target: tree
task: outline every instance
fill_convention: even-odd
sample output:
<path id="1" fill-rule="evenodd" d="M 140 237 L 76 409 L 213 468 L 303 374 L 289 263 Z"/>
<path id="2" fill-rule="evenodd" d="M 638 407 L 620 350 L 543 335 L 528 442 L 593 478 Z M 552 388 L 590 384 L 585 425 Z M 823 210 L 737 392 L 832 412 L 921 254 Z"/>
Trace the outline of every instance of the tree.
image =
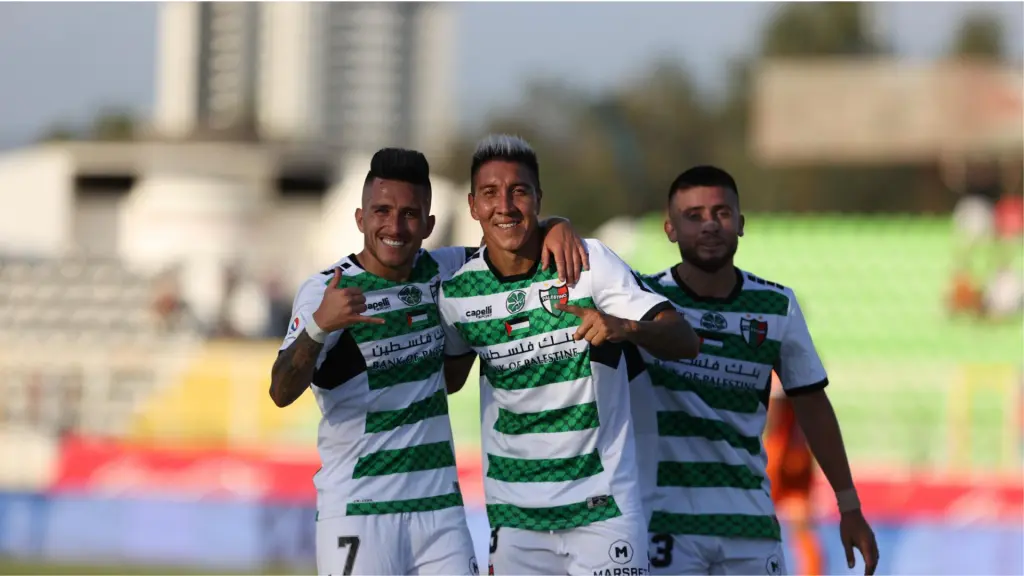
<path id="1" fill-rule="evenodd" d="M 953 56 L 993 61 L 1002 61 L 1006 53 L 1004 49 L 1004 30 L 1002 24 L 995 15 L 983 13 L 974 13 L 967 16 L 961 24 L 954 39 L 951 52 Z"/>
<path id="2" fill-rule="evenodd" d="M 136 122 L 133 116 L 128 112 L 115 109 L 107 109 L 99 113 L 93 121 L 91 135 L 96 140 L 117 141 L 132 140 L 135 135 Z"/>
<path id="3" fill-rule="evenodd" d="M 58 122 L 45 130 L 39 140 L 41 142 L 48 143 L 65 142 L 77 139 L 81 136 L 76 129 L 68 123 L 64 122 Z"/>
<path id="4" fill-rule="evenodd" d="M 876 53 L 881 48 L 876 42 L 868 25 L 871 15 L 871 4 L 855 2 L 816 2 L 812 3 L 785 3 L 767 27 L 762 40 L 762 55 L 771 57 L 814 56 L 818 57 L 864 55 Z"/>

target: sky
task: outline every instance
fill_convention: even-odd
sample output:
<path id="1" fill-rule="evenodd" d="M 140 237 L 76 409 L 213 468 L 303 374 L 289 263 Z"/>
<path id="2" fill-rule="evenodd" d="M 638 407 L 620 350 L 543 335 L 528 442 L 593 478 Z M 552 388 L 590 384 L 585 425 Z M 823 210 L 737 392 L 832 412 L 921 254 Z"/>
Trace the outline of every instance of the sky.
<path id="1" fill-rule="evenodd" d="M 519 3 L 483 2 L 454 4 L 457 20 L 457 97 L 463 127 L 480 122 L 491 110 L 516 103 L 524 81 L 537 76 L 563 77 L 579 87 L 595 91 L 627 81 L 656 56 L 682 58 L 705 90 L 712 94 L 724 85 L 725 66 L 730 59 L 752 52 L 758 43 L 761 29 L 779 3 Z M 95 3 L 0 2 L 0 146 L 7 147 L 29 141 L 56 122 L 86 122 L 103 107 L 125 107 L 146 117 L 152 108 L 158 4 L 137 2 Z M 972 11 L 997 12 L 1006 26 L 1006 35 L 1014 54 L 1024 54 L 1024 3 L 911 2 L 874 4 L 878 29 L 904 58 L 927 59 L 942 55 L 964 15 Z"/>

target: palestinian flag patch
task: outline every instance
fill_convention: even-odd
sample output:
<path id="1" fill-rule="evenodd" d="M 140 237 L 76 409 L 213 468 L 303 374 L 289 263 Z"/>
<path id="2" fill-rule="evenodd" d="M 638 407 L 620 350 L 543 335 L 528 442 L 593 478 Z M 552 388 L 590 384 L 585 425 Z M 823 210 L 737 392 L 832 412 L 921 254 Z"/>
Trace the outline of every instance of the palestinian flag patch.
<path id="1" fill-rule="evenodd" d="M 524 317 L 522 318 L 506 321 L 505 326 L 506 332 L 508 336 L 512 336 L 524 333 L 524 332 L 528 331 L 530 326 L 529 319 Z"/>

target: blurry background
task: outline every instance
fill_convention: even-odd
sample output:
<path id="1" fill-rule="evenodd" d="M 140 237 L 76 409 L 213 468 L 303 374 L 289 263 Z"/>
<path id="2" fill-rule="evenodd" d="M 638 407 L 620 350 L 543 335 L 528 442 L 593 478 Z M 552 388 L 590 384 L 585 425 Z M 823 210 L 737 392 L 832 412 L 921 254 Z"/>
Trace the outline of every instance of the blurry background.
<path id="1" fill-rule="evenodd" d="M 1022 259 L 1022 56 L 1024 9 L 1020 3 L 398 4 L 298 3 L 0 4 L 0 568 L 0 572 L 293 572 L 312 569 L 317 407 L 309 395 L 282 411 L 268 400 L 269 370 L 288 321 L 293 292 L 304 277 L 362 246 L 352 220 L 370 153 L 388 144 L 425 150 L 433 165 L 438 230 L 429 245 L 479 244 L 479 229 L 464 210 L 469 151 L 486 130 L 512 131 L 532 141 L 542 159 L 546 213 L 568 216 L 581 231 L 603 239 L 640 271 L 654 272 L 679 260 L 660 228 L 667 187 L 677 172 L 697 163 L 716 163 L 736 175 L 748 224 L 738 264 L 797 290 L 826 366 L 867 512 L 879 531 L 883 573 L 1018 574 L 1024 571 Z M 481 557 L 485 559 L 486 519 L 481 513 L 477 395 L 469 386 L 451 400 L 464 488 Z M 846 573 L 828 488 L 819 491 L 822 530 L 831 573 Z"/>

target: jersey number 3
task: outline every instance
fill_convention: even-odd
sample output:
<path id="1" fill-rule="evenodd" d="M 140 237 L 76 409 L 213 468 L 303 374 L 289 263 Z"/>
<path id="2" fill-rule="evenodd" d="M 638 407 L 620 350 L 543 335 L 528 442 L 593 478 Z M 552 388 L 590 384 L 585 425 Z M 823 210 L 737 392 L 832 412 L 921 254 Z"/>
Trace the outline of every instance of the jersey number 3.
<path id="1" fill-rule="evenodd" d="M 651 539 L 652 543 L 658 545 L 650 559 L 651 566 L 658 568 L 665 568 L 671 566 L 672 562 L 672 555 L 674 540 L 671 534 L 656 534 Z"/>
<path id="2" fill-rule="evenodd" d="M 342 576 L 351 576 L 353 570 L 359 547 L 360 541 L 359 537 L 355 536 L 351 537 L 338 537 L 338 546 L 339 550 L 347 548 L 347 555 Z"/>

